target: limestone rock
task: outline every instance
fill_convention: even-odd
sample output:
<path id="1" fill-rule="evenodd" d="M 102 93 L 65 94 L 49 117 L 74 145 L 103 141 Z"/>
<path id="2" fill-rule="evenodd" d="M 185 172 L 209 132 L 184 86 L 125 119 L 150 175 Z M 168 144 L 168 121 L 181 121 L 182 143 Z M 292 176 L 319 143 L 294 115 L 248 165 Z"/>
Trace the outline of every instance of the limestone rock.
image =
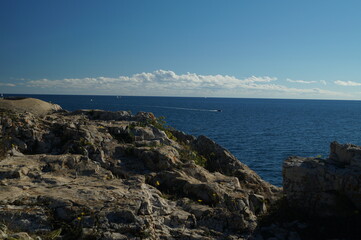
<path id="1" fill-rule="evenodd" d="M 30 98 L 3 98 L 5 99 L 0 99 L 0 109 L 4 109 L 13 111 L 19 113 L 28 112 L 39 116 L 48 114 L 55 111 L 61 111 L 62 109 L 59 105 L 46 102 L 38 99 Z"/>
<path id="2" fill-rule="evenodd" d="M 361 147 L 351 144 L 343 144 L 343 145 L 336 142 L 332 142 L 330 146 L 330 154 L 329 159 L 337 162 L 341 164 L 358 167 L 361 167 Z"/>
<path id="3" fill-rule="evenodd" d="M 101 110 L 95 109 L 97 110 L 92 110 L 84 109 L 82 110 L 78 110 L 72 113 L 69 114 L 72 115 L 82 115 L 86 116 L 91 120 L 103 120 L 108 121 L 113 120 L 117 121 L 130 120 L 132 116 L 129 111 L 119 111 L 113 112 Z"/>
<path id="4" fill-rule="evenodd" d="M 156 118 L 153 113 L 145 112 L 138 112 L 135 117 L 135 120 L 141 122 L 151 121 L 155 121 L 156 119 Z"/>
<path id="5" fill-rule="evenodd" d="M 29 234 L 25 232 L 21 232 L 19 233 L 15 233 L 8 236 L 8 238 L 20 240 L 33 240 L 33 238 L 28 235 Z"/>
<path id="6" fill-rule="evenodd" d="M 346 144 L 342 145 L 334 142 L 331 145 L 331 151 L 329 159 L 311 158 L 291 157 L 286 160 L 283 165 L 283 180 L 284 192 L 290 204 L 302 209 L 311 215 L 330 216 L 351 216 L 357 211 L 361 211 L 361 184 L 360 179 L 361 171 L 360 164 L 361 160 L 359 157 L 361 152 L 361 148 L 354 145 Z"/>
<path id="7" fill-rule="evenodd" d="M 219 145 L 210 139 L 204 136 L 200 136 L 192 143 L 194 148 L 201 154 L 207 157 L 208 161 L 207 162 L 206 167 L 209 171 L 213 172 L 217 171 L 228 176 L 235 176 L 239 179 L 241 184 L 246 188 L 252 189 L 258 194 L 270 196 L 273 196 L 275 193 L 280 192 L 280 189 L 271 185 L 263 180 L 253 171 L 249 167 L 242 163 L 234 156 L 230 152 Z"/>
<path id="8" fill-rule="evenodd" d="M 100 110 L 80 110 L 70 113 L 64 111 L 37 113 L 0 111 L 0 124 L 5 158 L 0 161 L 0 219 L 9 229 L 27 233 L 32 236 L 41 231 L 46 236 L 56 234 L 62 239 L 238 239 L 250 234 L 257 226 L 257 219 L 278 196 L 280 189 L 267 183 L 229 152 L 211 140 L 203 136 L 197 138 L 164 126 L 153 114 L 141 112 L 134 116 L 125 111 L 111 112 Z M 7 236 L 9 231 L 1 229 Z"/>

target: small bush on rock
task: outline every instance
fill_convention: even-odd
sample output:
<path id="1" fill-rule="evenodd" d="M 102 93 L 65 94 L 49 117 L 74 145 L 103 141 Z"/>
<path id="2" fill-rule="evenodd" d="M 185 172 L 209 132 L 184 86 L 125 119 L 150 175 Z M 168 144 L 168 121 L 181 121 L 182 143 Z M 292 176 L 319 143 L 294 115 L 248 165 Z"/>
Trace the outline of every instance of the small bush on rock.
<path id="1" fill-rule="evenodd" d="M 179 154 L 180 154 L 180 158 L 183 162 L 188 161 L 193 161 L 198 165 L 204 167 L 206 166 L 207 162 L 207 158 L 200 154 L 196 151 L 192 150 L 188 145 L 183 145 L 184 148 L 182 150 L 178 150 Z"/>

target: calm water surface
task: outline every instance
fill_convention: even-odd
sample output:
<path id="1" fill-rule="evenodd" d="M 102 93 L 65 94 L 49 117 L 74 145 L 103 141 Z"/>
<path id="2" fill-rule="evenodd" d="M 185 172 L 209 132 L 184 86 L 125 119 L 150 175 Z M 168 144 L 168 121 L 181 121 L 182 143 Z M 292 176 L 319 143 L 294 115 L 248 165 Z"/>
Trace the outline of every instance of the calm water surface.
<path id="1" fill-rule="evenodd" d="M 327 156 L 329 151 L 329 143 L 336 140 L 342 143 L 350 143 L 361 145 L 361 101 L 297 100 L 255 99 L 205 98 L 151 97 L 144 97 L 86 96 L 36 95 L 31 96 L 58 104 L 70 111 L 80 109 L 129 110 L 135 113 L 142 111 L 152 112 L 157 116 L 165 116 L 168 124 L 187 133 L 194 135 L 206 135 L 233 153 L 236 157 L 258 173 L 261 177 L 275 185 L 282 186 L 282 162 L 290 155 L 305 156 L 314 156 L 318 155 Z M 221 112 L 217 112 L 218 108 Z"/>

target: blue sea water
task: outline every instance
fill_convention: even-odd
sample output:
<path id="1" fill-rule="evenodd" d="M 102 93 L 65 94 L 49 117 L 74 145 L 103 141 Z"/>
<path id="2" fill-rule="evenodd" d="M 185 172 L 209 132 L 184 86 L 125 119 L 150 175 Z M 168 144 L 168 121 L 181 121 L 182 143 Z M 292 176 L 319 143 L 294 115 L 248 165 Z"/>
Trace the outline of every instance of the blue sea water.
<path id="1" fill-rule="evenodd" d="M 350 143 L 361 145 L 361 101 L 311 100 L 257 99 L 213 98 L 154 97 L 106 96 L 35 95 L 26 95 L 59 104 L 65 109 L 72 111 L 78 109 L 131 110 L 133 114 L 142 111 L 152 112 L 158 117 L 164 115 L 168 124 L 182 131 L 196 136 L 205 135 L 211 138 L 234 154 L 240 160 L 254 170 L 264 179 L 278 186 L 282 186 L 282 163 L 289 156 L 295 155 L 304 157 L 321 155 L 327 158 L 329 150 L 329 142 L 336 141 L 343 143 Z"/>

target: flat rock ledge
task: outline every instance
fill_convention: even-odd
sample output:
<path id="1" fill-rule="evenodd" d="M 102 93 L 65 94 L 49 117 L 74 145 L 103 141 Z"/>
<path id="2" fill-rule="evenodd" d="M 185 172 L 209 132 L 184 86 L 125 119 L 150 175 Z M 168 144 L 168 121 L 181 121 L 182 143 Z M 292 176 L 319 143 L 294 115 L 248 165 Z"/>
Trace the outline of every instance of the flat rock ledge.
<path id="1" fill-rule="evenodd" d="M 49 110 L 41 113 L 33 108 L 23 109 L 2 108 L 0 112 L 0 127 L 1 131 L 0 148 L 0 216 L 0 239 L 176 239 L 249 239 L 257 227 L 258 219 L 268 212 L 269 208 L 280 196 L 282 190 L 264 181 L 253 171 L 243 164 L 228 151 L 205 136 L 195 137 L 168 127 L 152 114 L 142 112 L 134 115 L 126 111 L 110 112 L 99 110 L 81 110 L 73 112 Z"/>

